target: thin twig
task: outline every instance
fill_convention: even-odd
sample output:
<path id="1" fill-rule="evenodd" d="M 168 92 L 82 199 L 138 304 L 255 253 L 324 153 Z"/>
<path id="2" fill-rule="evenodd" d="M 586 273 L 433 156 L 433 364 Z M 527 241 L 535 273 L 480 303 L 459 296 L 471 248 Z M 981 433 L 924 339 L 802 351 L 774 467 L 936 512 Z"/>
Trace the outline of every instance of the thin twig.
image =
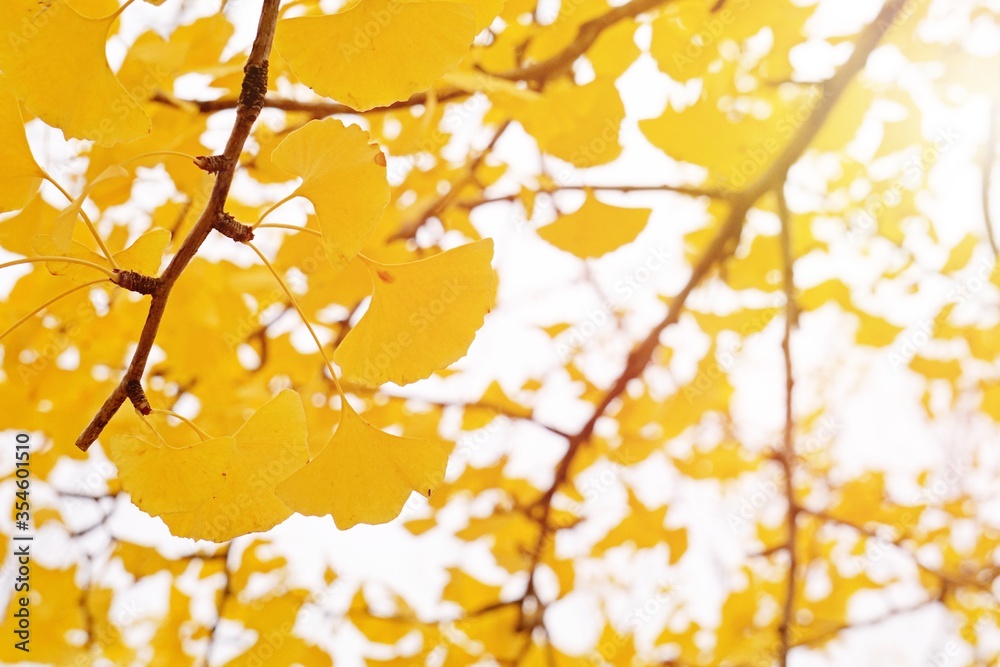
<path id="1" fill-rule="evenodd" d="M 267 96 L 264 101 L 264 107 L 290 112 L 306 112 L 317 118 L 345 114 L 369 114 L 425 105 L 428 101 L 428 93 L 418 93 L 406 100 L 360 112 L 344 104 L 325 100 L 303 101 Z M 194 106 L 200 113 L 209 113 L 236 108 L 238 99 L 230 97 L 213 100 L 186 100 L 176 99 L 158 92 L 151 100 L 159 103 L 175 107 Z M 452 89 L 434 93 L 439 102 L 468 96 L 473 93 L 460 89 Z"/>
<path id="2" fill-rule="evenodd" d="M 492 74 L 497 77 L 513 81 L 524 81 L 543 82 L 553 77 L 569 71 L 573 63 L 588 50 L 607 29 L 624 20 L 633 18 L 666 3 L 671 0 L 632 0 L 582 24 L 579 28 L 575 38 L 566 48 L 543 61 L 504 72 Z"/>
<path id="3" fill-rule="evenodd" d="M 785 326 L 781 345 L 783 355 L 785 375 L 785 418 L 782 450 L 779 459 L 785 478 L 785 490 L 787 501 L 786 524 L 787 536 L 785 545 L 788 559 L 787 590 L 780 629 L 779 663 L 781 667 L 787 667 L 789 651 L 792 647 L 791 628 L 794 617 L 795 592 L 797 585 L 797 530 L 798 508 L 794 490 L 795 458 L 793 399 L 794 391 L 794 377 L 791 350 L 791 337 L 797 322 L 797 307 L 794 282 L 794 259 L 791 246 L 791 217 L 784 194 L 784 183 L 775 190 L 780 221 L 780 243 L 782 252 L 783 288 L 786 300 L 785 311 Z"/>
<path id="4" fill-rule="evenodd" d="M 216 607 L 217 613 L 213 625 L 209 629 L 206 648 L 203 656 L 202 667 L 210 667 L 212 655 L 217 641 L 218 630 L 225 613 L 226 607 L 232 597 L 233 591 L 231 585 L 234 572 L 234 566 L 231 560 L 235 552 L 230 541 L 224 549 L 225 560 L 223 569 L 224 581 L 223 586 L 220 591 Z"/>
<path id="5" fill-rule="evenodd" d="M 84 222 L 91 234 L 95 240 L 104 256 L 114 269 L 119 268 L 114 257 L 97 231 L 95 226 L 92 221 L 81 206 L 77 212 L 79 216 Z M 42 178 L 47 181 L 57 189 L 72 205 L 75 201 L 72 195 L 64 188 L 48 173 L 43 171 Z"/>
<path id="6" fill-rule="evenodd" d="M 982 172 L 981 199 L 986 230 L 988 241 L 995 258 L 1000 259 L 1000 250 L 995 233 L 992 216 L 991 188 L 994 163 L 996 159 L 997 129 L 997 115 L 1000 108 L 1000 99 L 993 97 L 988 110 L 988 119 L 989 131 L 983 159 Z"/>
<path id="7" fill-rule="evenodd" d="M 800 506 L 800 513 L 805 513 L 827 523 L 839 525 L 852 529 L 864 537 L 891 545 L 908 555 L 918 569 L 938 579 L 953 588 L 967 587 L 979 590 L 999 601 L 998 595 L 992 591 L 991 582 L 979 580 L 973 576 L 949 573 L 925 564 L 921 559 L 916 549 L 912 549 L 906 545 L 906 541 L 913 538 L 903 534 L 886 536 L 881 534 L 876 530 L 835 515 L 827 511 L 814 511 Z"/>
<path id="8" fill-rule="evenodd" d="M 643 192 L 666 192 L 680 194 L 695 197 L 705 197 L 716 199 L 725 200 L 727 195 L 718 189 L 709 187 L 705 188 L 695 186 L 655 185 L 567 185 L 551 187 L 545 187 L 534 190 L 534 194 L 549 194 L 570 191 L 618 192 L 622 193 Z M 468 209 L 473 209 L 486 204 L 514 201 L 521 197 L 521 193 L 510 194 L 472 200 L 461 200 L 455 203 L 458 207 Z"/>
<path id="9" fill-rule="evenodd" d="M 105 282 L 105 278 L 78 285 L 55 296 L 38 306 L 17 321 L 0 334 L 0 340 L 2 340 L 19 326 L 56 302 L 71 295 L 80 290 L 92 287 L 101 283 Z"/>
<path id="10" fill-rule="evenodd" d="M 397 232 L 387 238 L 387 242 L 412 239 L 418 231 L 430 218 L 440 216 L 454 201 L 458 195 L 465 186 L 476 182 L 476 171 L 494 147 L 512 122 L 508 119 L 495 131 L 490 141 L 484 149 L 476 154 L 468 163 L 460 176 L 454 181 L 446 192 L 438 197 L 418 216 L 413 220 L 403 224 Z"/>

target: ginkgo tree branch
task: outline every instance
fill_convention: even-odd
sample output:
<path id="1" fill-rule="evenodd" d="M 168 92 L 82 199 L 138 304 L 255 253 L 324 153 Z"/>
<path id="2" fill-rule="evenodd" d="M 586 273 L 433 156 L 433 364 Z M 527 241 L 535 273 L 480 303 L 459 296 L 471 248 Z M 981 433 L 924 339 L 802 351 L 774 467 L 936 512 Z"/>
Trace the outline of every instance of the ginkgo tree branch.
<path id="1" fill-rule="evenodd" d="M 487 73 L 498 78 L 514 81 L 541 82 L 567 71 L 576 60 L 587 52 L 605 31 L 624 20 L 633 18 L 667 3 L 672 0 L 632 0 L 584 23 L 580 26 L 574 39 L 562 50 L 543 61 L 515 68 L 505 72 Z M 269 96 L 264 99 L 264 107 L 293 112 L 306 112 L 317 118 L 340 114 L 368 114 L 428 104 L 428 92 L 420 92 L 405 100 L 359 112 L 348 105 L 328 100 L 303 101 Z M 198 100 L 178 99 L 160 91 L 152 97 L 153 101 L 176 107 L 192 106 L 202 113 L 211 113 L 236 107 L 238 101 L 232 97 L 213 100 Z M 437 92 L 433 95 L 437 101 L 444 101 L 472 95 L 475 91 L 456 88 Z M 717 11 L 723 5 L 720 1 L 711 11 Z"/>
<path id="2" fill-rule="evenodd" d="M 433 217 L 439 217 L 453 203 L 458 195 L 465 186 L 476 182 L 476 170 L 477 170 L 511 124 L 511 120 L 505 120 L 494 133 L 488 144 L 471 159 L 467 163 L 460 176 L 454 181 L 446 192 L 433 200 L 416 218 L 403 224 L 398 231 L 388 237 L 387 241 L 392 241 L 412 239 L 423 225 Z"/>
<path id="3" fill-rule="evenodd" d="M 791 241 L 791 217 L 784 194 L 783 182 L 775 191 L 780 222 L 780 242 L 782 258 L 783 291 L 785 296 L 785 325 L 781 344 L 785 376 L 784 426 L 781 452 L 778 458 L 785 477 L 785 493 L 787 502 L 786 519 L 786 549 L 788 561 L 786 584 L 787 589 L 780 627 L 779 663 L 781 667 L 787 667 L 789 652 L 793 645 L 791 630 L 794 617 L 795 592 L 797 585 L 797 573 L 798 503 L 796 499 L 794 483 L 796 458 L 794 438 L 794 424 L 793 401 L 795 384 L 791 350 L 792 333 L 797 324 L 797 305 L 794 282 L 794 260 Z"/>
<path id="4" fill-rule="evenodd" d="M 988 130 L 982 165 L 981 199 L 984 221 L 988 242 L 995 258 L 1000 259 L 1000 245 L 997 240 L 992 213 L 992 200 L 991 191 L 993 180 L 994 164 L 996 160 L 996 154 L 998 114 L 1000 110 L 1000 96 L 994 96 L 991 100 L 988 112 Z"/>
<path id="5" fill-rule="evenodd" d="M 661 184 L 649 185 L 616 185 L 594 184 L 582 184 L 580 185 L 562 185 L 551 187 L 544 187 L 533 190 L 534 194 L 553 194 L 561 192 L 617 192 L 621 193 L 644 192 L 665 192 L 697 197 L 725 200 L 728 194 L 717 188 L 680 185 Z M 521 197 L 520 192 L 477 199 L 459 200 L 454 205 L 471 210 L 487 204 L 515 201 Z"/>
<path id="6" fill-rule="evenodd" d="M 205 650 L 201 660 L 198 664 L 202 667 L 209 667 L 218 638 L 219 626 L 225 617 L 225 613 L 235 592 L 232 588 L 232 581 L 236 568 L 233 562 L 235 552 L 232 541 L 223 548 L 224 559 L 223 564 L 223 584 L 218 593 L 216 604 L 216 614 L 213 624 L 208 630 Z"/>
<path id="7" fill-rule="evenodd" d="M 559 488 L 568 481 L 572 464 L 581 447 L 590 440 L 597 423 L 609 408 L 625 391 L 630 382 L 641 375 L 652 360 L 664 330 L 678 321 L 689 296 L 716 265 L 730 256 L 739 240 L 747 212 L 765 194 L 783 184 L 789 170 L 799 159 L 817 135 L 847 87 L 864 67 L 871 53 L 891 26 L 907 0 L 887 0 L 875 19 L 862 32 L 850 57 L 826 83 L 809 116 L 770 166 L 744 190 L 735 192 L 729 199 L 730 210 L 713 239 L 698 259 L 687 282 L 671 302 L 667 314 L 629 354 L 624 369 L 598 402 L 591 417 L 575 435 L 569 439 L 567 449 L 557 466 L 553 481 L 536 503 L 541 506 L 539 522 L 540 530 L 533 555 L 535 562 L 529 575 L 528 592 L 533 588 L 534 570 L 541 552 L 552 530 L 549 524 L 552 500 Z"/>
<path id="8" fill-rule="evenodd" d="M 266 96 L 263 104 L 264 108 L 271 108 L 288 112 L 301 112 L 310 114 L 316 119 L 341 114 L 371 114 L 425 105 L 428 103 L 428 94 L 422 91 L 405 100 L 363 111 L 359 111 L 347 105 L 323 99 L 306 101 L 270 96 Z M 200 113 L 212 113 L 237 107 L 238 99 L 233 97 L 225 97 L 214 100 L 194 100 L 174 98 L 163 93 L 158 93 L 153 96 L 152 101 L 178 108 L 193 107 Z M 475 92 L 456 88 L 435 92 L 435 99 L 439 102 L 470 96 Z"/>
<path id="9" fill-rule="evenodd" d="M 515 81 L 541 82 L 567 71 L 572 64 L 590 48 L 605 31 L 623 20 L 630 19 L 672 0 L 632 0 L 582 24 L 572 42 L 563 49 L 546 60 L 491 75 L 504 79 Z M 267 97 L 264 102 L 265 107 L 288 111 L 308 112 L 318 117 L 340 114 L 361 113 L 347 105 L 326 100 L 306 101 Z M 236 100 L 232 98 L 221 98 L 217 100 L 179 100 L 160 92 L 152 98 L 156 102 L 181 107 L 188 105 L 195 107 L 204 114 L 236 107 Z M 429 98 L 425 92 L 416 94 L 406 100 L 368 110 L 362 113 L 372 113 L 426 104 Z M 435 93 L 436 100 L 443 101 L 473 94 L 459 88 Z"/>
<path id="10" fill-rule="evenodd" d="M 832 109 L 848 85 L 862 68 L 905 0 L 890 0 L 862 35 L 853 54 L 824 87 L 825 91 L 809 118 L 782 153 L 762 176 L 744 191 L 735 193 L 731 199 L 729 213 L 712 241 L 696 263 L 686 284 L 674 298 L 666 316 L 630 354 L 623 371 L 598 403 L 591 418 L 571 441 L 570 446 L 557 472 L 555 487 L 561 484 L 567 470 L 578 447 L 591 436 L 596 423 L 613 401 L 623 393 L 628 383 L 646 368 L 659 345 L 660 334 L 668 327 L 677 322 L 688 297 L 717 262 L 725 258 L 734 249 L 742 228 L 746 212 L 767 192 L 783 181 L 789 169 L 800 157 L 818 133 Z M 546 495 L 550 496 L 556 491 L 550 490 Z"/>
<path id="11" fill-rule="evenodd" d="M 621 21 L 632 18 L 667 3 L 672 0 L 632 0 L 582 24 L 572 42 L 561 51 L 543 61 L 512 69 L 505 72 L 493 73 L 493 76 L 513 81 L 526 81 L 541 82 L 568 71 L 572 65 L 580 56 L 584 55 L 605 31 Z"/>
<path id="12" fill-rule="evenodd" d="M 802 639 L 794 643 L 793 647 L 819 645 L 846 631 L 873 627 L 900 616 L 914 613 L 940 602 L 941 595 L 939 594 L 919 601 L 908 606 L 896 607 L 878 616 L 863 620 L 840 624 L 834 627 L 825 630 L 810 637 Z"/>
<path id="13" fill-rule="evenodd" d="M 905 534 L 890 534 L 881 533 L 877 530 L 824 510 L 813 510 L 807 507 L 800 507 L 800 512 L 811 516 L 825 523 L 839 525 L 854 530 L 862 536 L 895 547 L 903 553 L 907 555 L 918 569 L 954 588 L 967 587 L 982 591 L 1000 603 L 1000 597 L 992 591 L 991 581 L 981 581 L 972 576 L 960 574 L 953 574 L 927 564 L 922 560 L 918 548 L 911 548 L 905 543 L 909 540 L 916 542 L 915 538 Z M 900 531 L 891 530 L 895 533 Z"/>
<path id="14" fill-rule="evenodd" d="M 208 203 L 176 254 L 158 279 L 156 288 L 152 295 L 149 311 L 131 361 L 122 379 L 76 442 L 77 447 L 85 451 L 92 445 L 125 401 L 129 383 L 141 380 L 161 322 L 173 286 L 222 216 L 240 154 L 260 112 L 267 88 L 268 61 L 275 33 L 280 0 L 263 0 L 256 36 L 247 61 L 236 117 Z"/>

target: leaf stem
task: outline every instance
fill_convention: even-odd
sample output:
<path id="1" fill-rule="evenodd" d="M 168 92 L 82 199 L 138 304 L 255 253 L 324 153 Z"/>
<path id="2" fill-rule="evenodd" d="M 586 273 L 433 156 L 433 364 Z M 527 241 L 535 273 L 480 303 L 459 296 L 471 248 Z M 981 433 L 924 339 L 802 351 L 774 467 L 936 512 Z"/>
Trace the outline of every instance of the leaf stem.
<path id="1" fill-rule="evenodd" d="M 280 223 L 265 223 L 263 224 L 259 224 L 255 227 L 261 229 L 266 228 L 285 229 L 308 233 L 322 238 L 321 232 L 310 228 L 293 225 Z"/>
<path id="2" fill-rule="evenodd" d="M 128 0 L 114 12 L 106 17 L 105 16 L 105 20 L 112 22 L 120 16 L 135 0 Z"/>
<path id="3" fill-rule="evenodd" d="M 73 263 L 85 266 L 105 273 L 109 279 L 114 278 L 114 273 L 107 268 L 92 262 L 73 257 L 53 256 L 40 256 L 15 260 L 0 264 L 0 269 L 6 268 L 17 265 L 32 263 L 47 262 L 51 261 Z"/>
<path id="4" fill-rule="evenodd" d="M 106 279 L 100 279 L 76 286 L 57 295 L 40 305 L 24 316 L 0 334 L 0 340 L 2 340 L 21 325 L 43 310 L 60 300 L 80 290 L 91 287 L 100 283 L 105 282 Z"/>
<path id="5" fill-rule="evenodd" d="M 163 150 L 161 151 L 153 151 L 134 156 L 126 160 L 118 165 L 123 167 L 134 162 L 147 157 L 160 156 L 175 156 L 185 158 L 194 161 L 196 157 L 183 152 L 168 150 Z"/>
<path id="6" fill-rule="evenodd" d="M 151 414 L 159 414 L 172 417 L 184 423 L 197 433 L 202 442 L 212 439 L 212 437 L 199 427 L 191 420 L 171 410 L 165 409 L 154 409 L 149 410 Z"/>
<path id="7" fill-rule="evenodd" d="M 260 250 L 251 242 L 245 243 L 255 252 L 277 281 L 284 292 L 299 315 L 302 321 L 307 328 L 317 346 L 320 353 L 324 360 L 334 382 L 339 394 L 343 397 L 344 393 L 336 374 L 333 366 L 325 350 L 323 345 L 302 309 L 282 278 Z"/>
<path id="8" fill-rule="evenodd" d="M 251 227 L 256 228 L 261 225 L 264 219 L 279 207 L 298 196 L 297 190 L 293 192 L 293 193 L 275 203 L 266 210 Z"/>
<path id="9" fill-rule="evenodd" d="M 147 416 L 143 414 L 136 408 L 136 414 L 140 419 L 145 426 L 150 429 L 150 430 L 159 442 L 164 446 L 169 446 L 166 441 L 149 421 Z"/>
<path id="10" fill-rule="evenodd" d="M 77 212 L 84 221 L 99 247 L 102 253 L 114 269 L 120 268 L 117 264 L 112 254 L 98 233 L 94 224 L 81 206 Z M 50 175 L 46 172 L 42 170 L 42 178 L 54 186 L 71 204 L 75 202 L 74 197 L 66 190 Z"/>

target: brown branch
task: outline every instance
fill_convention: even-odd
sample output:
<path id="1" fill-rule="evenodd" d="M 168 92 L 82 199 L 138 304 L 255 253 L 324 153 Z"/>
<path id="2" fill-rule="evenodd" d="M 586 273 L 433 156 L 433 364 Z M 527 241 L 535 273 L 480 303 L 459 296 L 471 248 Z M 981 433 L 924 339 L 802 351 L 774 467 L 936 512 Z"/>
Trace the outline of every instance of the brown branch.
<path id="1" fill-rule="evenodd" d="M 407 99 L 384 106 L 364 111 L 358 111 L 347 105 L 327 100 L 302 101 L 270 96 L 265 97 L 263 106 L 288 112 L 306 112 L 317 118 L 341 114 L 367 114 L 395 110 L 428 104 L 428 94 L 423 92 L 414 95 Z M 193 106 L 201 113 L 211 113 L 235 108 L 238 103 L 238 98 L 226 97 L 214 100 L 196 100 L 176 99 L 162 93 L 156 93 L 151 100 L 159 103 L 178 108 Z M 446 101 L 471 95 L 471 92 L 457 88 L 437 92 L 434 98 L 438 101 Z"/>
<path id="2" fill-rule="evenodd" d="M 505 120 L 496 131 L 487 146 L 468 162 L 462 175 L 454 181 L 448 191 L 434 200 L 421 214 L 411 221 L 403 224 L 398 231 L 388 237 L 387 242 L 412 239 L 423 225 L 425 225 L 430 218 L 440 216 L 454 201 L 460 192 L 465 186 L 476 182 L 476 171 L 513 121 Z"/>
<path id="3" fill-rule="evenodd" d="M 988 113 L 989 131 L 983 159 L 982 172 L 981 198 L 985 225 L 988 241 L 995 258 L 1000 259 L 1000 247 L 996 238 L 991 210 L 991 188 L 994 163 L 996 158 L 997 130 L 997 114 L 1000 107 L 1000 99 L 994 97 L 991 101 Z"/>
<path id="4" fill-rule="evenodd" d="M 152 409 L 139 380 L 135 379 L 128 381 L 125 386 L 125 392 L 126 396 L 132 403 L 135 408 L 143 415 L 149 415 Z"/>
<path id="5" fill-rule="evenodd" d="M 210 156 L 197 156 L 194 161 L 199 168 L 209 173 L 218 173 L 227 167 L 228 157 L 224 155 L 212 155 Z"/>
<path id="6" fill-rule="evenodd" d="M 844 623 L 808 638 L 803 639 L 794 643 L 793 647 L 806 646 L 822 643 L 835 636 L 845 631 L 872 627 L 902 615 L 910 614 L 939 602 L 941 596 L 935 596 L 917 602 L 909 606 L 893 608 L 881 615 L 855 622 Z"/>
<path id="7" fill-rule="evenodd" d="M 239 243 L 246 243 L 254 239 L 254 229 L 250 225 L 238 222 L 231 214 L 223 211 L 216 219 L 214 223 L 215 230 L 233 240 Z"/>
<path id="8" fill-rule="evenodd" d="M 785 547 L 788 557 L 787 590 L 780 629 L 779 666 L 787 667 L 789 651 L 792 647 L 791 627 L 794 616 L 794 605 L 797 582 L 797 534 L 798 504 L 795 497 L 794 483 L 795 463 L 793 399 L 794 387 L 794 377 L 791 353 L 791 334 L 797 323 L 797 303 L 795 297 L 794 274 L 794 259 L 791 247 L 791 215 L 788 209 L 782 185 L 775 190 L 781 226 L 780 231 L 783 271 L 783 289 L 786 299 L 784 332 L 781 345 L 783 356 L 786 381 L 785 386 L 785 419 L 782 450 L 779 458 L 785 477 L 785 491 L 788 505 L 786 514 L 787 534 Z"/>
<path id="9" fill-rule="evenodd" d="M 991 596 L 996 600 L 1000 600 L 993 591 L 990 582 L 959 574 L 952 574 L 925 564 L 921 561 L 917 552 L 906 545 L 906 540 L 917 541 L 912 537 L 901 533 L 888 536 L 882 535 L 876 530 L 830 513 L 826 511 L 813 511 L 804 507 L 799 507 L 800 511 L 827 523 L 841 526 L 852 529 L 864 537 L 891 545 L 899 549 L 903 553 L 908 555 L 918 569 L 936 578 L 951 588 L 969 587 L 979 590 Z"/>
<path id="10" fill-rule="evenodd" d="M 455 408 L 465 410 L 484 410 L 513 421 L 521 421 L 532 424 L 555 435 L 568 440 L 573 436 L 554 426 L 539 420 L 531 413 L 527 414 L 519 413 L 510 408 L 489 402 L 479 401 L 462 403 L 458 402 L 450 402 L 379 391 L 378 393 L 389 398 L 407 401 L 414 401 L 439 409 Z M 365 387 L 358 385 L 351 390 L 364 392 Z M 351 383 L 343 383 L 346 388 Z"/>
<path id="11" fill-rule="evenodd" d="M 144 295 L 154 295 L 160 286 L 160 281 L 156 278 L 152 276 L 147 276 L 134 271 L 128 270 L 114 269 L 112 282 L 125 289 Z"/>
<path id="12" fill-rule="evenodd" d="M 235 122 L 224 152 L 227 159 L 224 166 L 218 173 L 208 204 L 189 234 L 159 279 L 160 284 L 152 298 L 148 314 L 132 359 L 122 379 L 75 443 L 85 452 L 99 436 L 126 399 L 126 389 L 131 381 L 141 381 L 172 287 L 212 230 L 216 221 L 223 212 L 239 156 L 261 109 L 267 86 L 267 65 L 275 31 L 280 0 L 263 0 L 257 34 L 244 70 L 245 74 Z"/>
<path id="13" fill-rule="evenodd" d="M 571 185 L 542 188 L 533 191 L 537 194 L 551 194 L 567 191 L 585 191 L 630 193 L 635 192 L 668 192 L 695 197 L 706 197 L 714 199 L 726 199 L 727 195 L 719 189 L 710 187 L 664 185 Z M 467 209 L 473 209 L 486 204 L 502 202 L 509 202 L 517 200 L 521 196 L 520 192 L 505 195 L 473 200 L 467 200 L 456 202 L 457 206 Z"/>
<path id="14" fill-rule="evenodd" d="M 210 667 L 212 655 L 217 642 L 219 626 L 224 618 L 227 606 L 234 594 L 232 587 L 232 579 L 236 569 L 231 559 L 235 553 L 230 542 L 216 557 L 224 557 L 223 564 L 224 581 L 216 603 L 216 617 L 214 623 L 208 630 L 207 643 L 201 664 L 205 667 Z"/>
<path id="15" fill-rule="evenodd" d="M 565 71 L 594 44 L 605 30 L 624 20 L 632 18 L 666 3 L 671 0 L 633 0 L 582 24 L 579 28 L 576 37 L 566 48 L 546 60 L 493 75 L 508 80 L 542 82 Z M 326 100 L 301 101 L 272 97 L 265 98 L 264 107 L 295 112 L 306 112 L 318 117 L 341 114 L 373 113 L 427 104 L 428 94 L 423 91 L 403 101 L 361 112 L 343 104 Z M 199 112 L 208 113 L 234 108 L 237 102 L 232 98 L 222 98 L 215 100 L 179 100 L 163 93 L 157 93 L 152 99 L 157 102 L 177 107 L 191 105 L 197 108 Z M 442 101 L 470 95 L 470 91 L 459 89 L 451 89 L 436 93 L 436 100 Z"/>
<path id="16" fill-rule="evenodd" d="M 552 77 L 568 71 L 572 64 L 594 44 L 604 31 L 621 21 L 632 18 L 666 3 L 671 0 L 633 0 L 582 24 L 572 42 L 560 52 L 543 61 L 504 72 L 492 74 L 493 76 L 514 81 L 524 81 L 543 82 Z"/>
<path id="17" fill-rule="evenodd" d="M 569 440 L 567 450 L 557 467 L 552 484 L 536 502 L 541 505 L 541 529 L 535 552 L 540 552 L 551 532 L 548 522 L 553 498 L 561 485 L 567 482 L 572 464 L 578 451 L 590 438 L 598 421 L 616 399 L 624 393 L 629 383 L 640 375 L 650 363 L 659 344 L 659 337 L 665 329 L 678 321 L 689 296 L 715 265 L 728 257 L 738 244 L 746 214 L 761 196 L 783 183 L 789 170 L 802 155 L 818 133 L 838 100 L 856 75 L 860 72 L 906 0 L 888 0 L 874 21 L 865 28 L 848 60 L 824 85 L 822 94 L 810 115 L 783 151 L 760 177 L 744 190 L 730 195 L 730 211 L 715 237 L 696 262 L 689 280 L 673 300 L 666 316 L 629 355 L 623 371 L 598 403 L 591 417 L 577 434 Z M 534 567 L 529 574 L 528 591 L 533 589 Z"/>

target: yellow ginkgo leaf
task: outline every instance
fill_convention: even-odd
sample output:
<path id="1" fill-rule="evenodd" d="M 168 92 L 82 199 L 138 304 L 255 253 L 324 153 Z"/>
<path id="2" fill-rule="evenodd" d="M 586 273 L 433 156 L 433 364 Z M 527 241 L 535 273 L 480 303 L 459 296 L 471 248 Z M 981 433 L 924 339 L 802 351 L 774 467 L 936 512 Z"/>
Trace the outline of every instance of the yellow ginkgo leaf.
<path id="1" fill-rule="evenodd" d="M 480 32 L 490 26 L 494 20 L 504 8 L 504 0 L 457 0 L 469 6 L 473 11 L 476 24 L 476 33 Z"/>
<path id="2" fill-rule="evenodd" d="M 485 239 L 428 258 L 409 263 L 385 265 L 366 259 L 374 287 L 369 309 L 336 350 L 335 357 L 347 380 L 371 386 L 392 382 L 401 385 L 425 378 L 464 356 L 491 307 L 493 275 L 491 265 L 493 241 Z"/>
<path id="3" fill-rule="evenodd" d="M 93 140 L 102 145 L 109 146 L 122 141 L 131 141 L 148 133 L 151 124 L 144 111 L 117 79 L 109 66 L 105 52 L 108 32 L 118 15 L 96 19 L 83 16 L 63 0 L 4 0 L 0 5 L 0 23 L 8 34 L 0 42 L 0 68 L 6 75 L 15 94 L 24 101 L 27 108 L 48 124 L 62 129 L 67 137 Z"/>
<path id="4" fill-rule="evenodd" d="M 171 238 L 170 232 L 163 229 L 153 229 L 139 237 L 129 248 L 112 254 L 119 269 L 134 271 L 143 275 L 157 276 L 164 252 Z M 51 235 L 40 234 L 32 238 L 31 243 L 33 249 L 40 255 L 55 255 L 75 258 L 111 268 L 106 259 L 78 241 L 71 241 L 68 249 L 61 247 Z M 53 275 L 67 276 L 80 283 L 89 282 L 99 278 L 104 274 L 98 270 L 81 264 L 48 260 L 46 267 Z"/>
<path id="5" fill-rule="evenodd" d="M 385 158 L 378 146 L 370 143 L 368 133 L 357 126 L 346 126 L 337 119 L 330 118 L 320 121 L 314 121 L 291 133 L 272 152 L 272 161 L 282 169 L 302 177 L 303 181 L 294 194 L 311 200 L 316 211 L 326 255 L 335 269 L 342 270 L 359 252 L 365 239 L 372 233 L 390 197 Z"/>
<path id="6" fill-rule="evenodd" d="M 324 449 L 304 467 L 278 486 L 275 492 L 293 511 L 312 516 L 332 515 L 337 528 L 344 530 L 361 523 L 372 524 L 386 523 L 397 517 L 413 490 L 427 497 L 442 482 L 447 462 L 447 452 L 441 444 L 432 440 L 398 437 L 379 430 L 366 421 L 344 400 L 340 423 L 334 435 Z"/>
<path id="7" fill-rule="evenodd" d="M 158 275 L 164 252 L 171 239 L 171 233 L 167 230 L 158 228 L 141 235 L 130 247 L 113 255 L 120 268 L 134 271 L 143 275 L 152 276 Z"/>
<path id="8" fill-rule="evenodd" d="M 232 437 L 215 438 L 183 448 L 175 448 L 165 444 L 152 444 L 136 436 L 122 435 L 111 438 L 109 456 L 118 469 L 122 487 L 131 495 L 132 501 L 141 509 L 154 517 L 169 512 L 194 511 L 219 492 L 225 480 L 225 470 L 229 466 L 235 450 L 235 443 Z"/>
<path id="9" fill-rule="evenodd" d="M 645 209 L 620 208 L 606 204 L 592 197 L 588 196 L 581 208 L 570 214 L 562 216 L 554 222 L 539 229 L 537 234 L 555 247 L 585 259 L 599 257 L 633 241 L 646 226 L 651 210 Z"/>
<path id="10" fill-rule="evenodd" d="M 436 0 L 364 0 L 339 13 L 326 16 L 292 18 L 280 21 L 276 37 L 278 50 L 301 80 L 322 95 L 329 96 L 358 110 L 365 110 L 407 99 L 413 94 L 427 89 L 438 77 L 455 68 L 472 43 L 478 31 L 476 11 L 468 3 Z"/>
<path id="11" fill-rule="evenodd" d="M 274 494 L 275 486 L 305 465 L 309 457 L 304 411 L 300 397 L 294 390 L 284 390 L 254 413 L 233 437 L 235 444 L 235 453 L 224 473 L 225 481 L 216 494 L 196 511 L 169 513 L 161 517 L 173 533 L 178 536 L 222 542 L 244 534 L 268 530 L 289 517 L 292 513 Z"/>
<path id="12" fill-rule="evenodd" d="M 39 256 L 58 256 L 84 260 L 100 266 L 108 266 L 106 259 L 78 241 L 71 241 L 68 249 L 57 244 L 51 235 L 41 234 L 31 238 L 31 246 Z M 75 281 L 81 283 L 89 282 L 107 275 L 97 269 L 76 263 L 56 261 L 48 261 L 44 263 L 46 268 L 52 275 L 69 277 Z"/>
<path id="13" fill-rule="evenodd" d="M 584 169 L 610 163 L 621 155 L 620 133 L 625 114 L 624 104 L 616 87 L 614 77 L 601 77 L 581 86 L 563 81 L 554 81 L 546 85 L 544 93 L 531 96 L 522 93 L 510 95 L 505 88 L 498 88 L 491 96 L 497 103 L 491 113 L 499 115 L 486 118 L 503 117 L 505 112 L 518 121 L 530 135 L 536 139 L 541 150 L 571 164 L 580 169 Z M 562 122 L 553 122 L 553 118 L 559 118 Z"/>
<path id="14" fill-rule="evenodd" d="M 18 102 L 6 87 L 6 82 L 0 79 L 0 213 L 11 211 L 23 208 L 40 187 L 42 172 L 33 157 L 25 135 L 24 126 Z"/>

